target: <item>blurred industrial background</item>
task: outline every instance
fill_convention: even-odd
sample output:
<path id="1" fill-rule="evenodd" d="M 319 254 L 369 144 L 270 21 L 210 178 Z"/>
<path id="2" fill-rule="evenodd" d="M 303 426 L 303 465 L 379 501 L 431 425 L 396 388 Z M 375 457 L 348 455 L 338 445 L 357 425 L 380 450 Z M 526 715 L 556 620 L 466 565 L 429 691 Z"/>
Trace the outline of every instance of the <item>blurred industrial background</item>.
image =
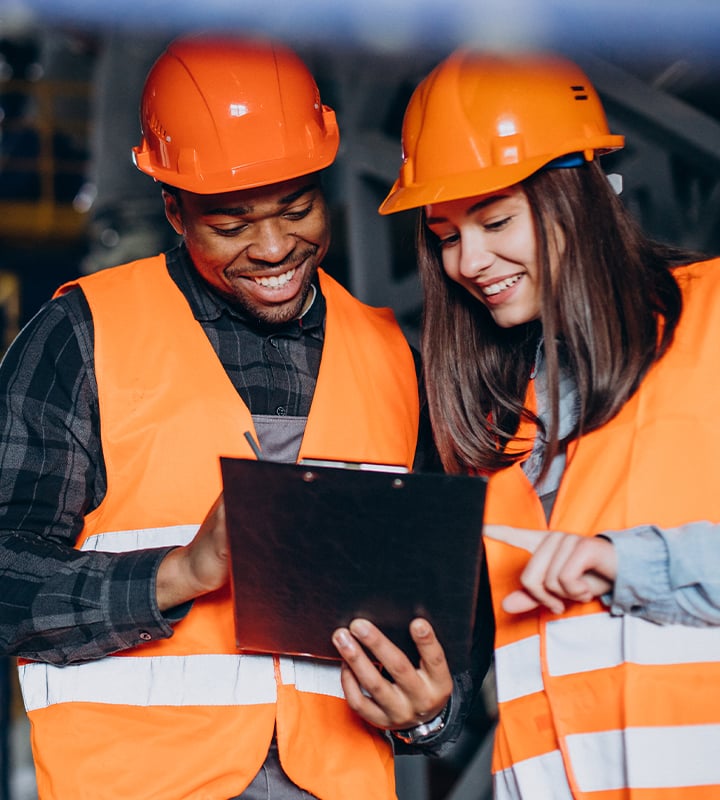
<path id="1" fill-rule="evenodd" d="M 613 131 L 627 135 L 627 149 L 606 159 L 607 171 L 623 175 L 623 199 L 655 237 L 715 253 L 720 252 L 720 4 L 713 0 L 501 0 L 366 0 L 357 4 L 332 0 L 275 0 L 271 3 L 251 3 L 247 0 L 144 0 L 143 4 L 126 0 L 0 0 L 0 354 L 18 330 L 65 279 L 162 250 L 172 243 L 156 185 L 133 168 L 128 151 L 138 140 L 137 105 L 144 75 L 167 41 L 182 31 L 224 29 L 280 38 L 297 49 L 317 76 L 324 101 L 336 109 L 341 129 L 341 151 L 325 180 L 335 222 L 333 245 L 325 267 L 365 302 L 392 306 L 412 341 L 417 339 L 422 297 L 413 258 L 413 213 L 380 218 L 375 211 L 395 176 L 400 159 L 399 135 L 404 106 L 418 80 L 457 45 L 560 50 L 583 65 L 604 99 Z M 489 796 L 489 756 L 493 723 L 491 684 L 453 755 L 439 762 L 399 758 L 400 800 L 481 800 Z M 10 661 L 0 661 L 0 800 L 31 800 L 36 797 L 26 727 Z"/>

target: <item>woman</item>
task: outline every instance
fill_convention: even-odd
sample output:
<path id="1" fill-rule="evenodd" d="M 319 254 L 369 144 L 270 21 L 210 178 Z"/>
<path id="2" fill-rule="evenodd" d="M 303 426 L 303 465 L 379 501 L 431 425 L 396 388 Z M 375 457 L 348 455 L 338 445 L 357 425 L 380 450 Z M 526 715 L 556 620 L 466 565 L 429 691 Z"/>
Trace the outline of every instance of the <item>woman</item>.
<path id="1" fill-rule="evenodd" d="M 421 208 L 418 245 L 425 300 L 423 351 L 430 410 L 437 444 L 447 472 L 477 471 L 490 476 L 485 538 L 496 619 L 495 665 L 500 716 L 493 765 L 497 798 L 654 798 L 711 798 L 720 793 L 720 510 L 715 471 L 720 435 L 716 411 L 720 357 L 720 263 L 650 241 L 628 215 L 600 167 L 598 156 L 623 146 L 623 138 L 610 133 L 600 100 L 587 77 L 575 64 L 554 57 L 481 55 L 459 50 L 422 81 L 410 100 L 403 126 L 404 165 L 380 213 Z"/>

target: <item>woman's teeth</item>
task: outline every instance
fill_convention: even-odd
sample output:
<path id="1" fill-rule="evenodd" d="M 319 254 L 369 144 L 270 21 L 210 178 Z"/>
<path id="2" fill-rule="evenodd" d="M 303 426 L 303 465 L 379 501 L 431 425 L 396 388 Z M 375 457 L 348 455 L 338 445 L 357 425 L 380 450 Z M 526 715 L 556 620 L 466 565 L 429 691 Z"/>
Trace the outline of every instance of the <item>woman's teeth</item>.
<path id="1" fill-rule="evenodd" d="M 297 269 L 294 268 L 285 273 L 277 276 L 269 276 L 267 277 L 263 276 L 254 278 L 255 282 L 262 286 L 276 288 L 281 287 L 288 283 L 293 277 Z"/>
<path id="2" fill-rule="evenodd" d="M 504 290 L 509 288 L 515 284 L 521 279 L 522 275 L 516 275 L 482 288 L 482 291 L 485 296 L 492 296 L 497 294 Z"/>

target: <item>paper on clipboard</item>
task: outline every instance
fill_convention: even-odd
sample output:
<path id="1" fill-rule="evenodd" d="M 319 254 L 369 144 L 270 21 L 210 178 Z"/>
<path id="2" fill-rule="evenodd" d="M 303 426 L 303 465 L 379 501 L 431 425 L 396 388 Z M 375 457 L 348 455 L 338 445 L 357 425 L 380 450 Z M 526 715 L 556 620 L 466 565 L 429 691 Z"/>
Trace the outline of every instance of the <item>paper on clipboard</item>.
<path id="1" fill-rule="evenodd" d="M 486 480 L 476 476 L 410 473 L 322 464 L 291 464 L 222 457 L 221 464 L 230 547 L 237 647 L 244 652 L 281 653 L 331 659 L 340 658 L 331 641 L 332 630 L 359 616 L 370 619 L 417 663 L 417 652 L 408 632 L 408 623 L 416 616 L 425 616 L 432 624 L 454 672 L 468 667 L 483 550 L 481 534 Z"/>

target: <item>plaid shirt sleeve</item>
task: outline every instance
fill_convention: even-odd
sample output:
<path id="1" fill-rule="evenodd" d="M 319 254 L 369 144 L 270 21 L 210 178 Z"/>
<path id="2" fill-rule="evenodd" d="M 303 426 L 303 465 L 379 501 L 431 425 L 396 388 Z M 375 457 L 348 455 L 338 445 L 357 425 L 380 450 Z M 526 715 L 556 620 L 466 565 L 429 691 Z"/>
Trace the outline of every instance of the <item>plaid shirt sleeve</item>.
<path id="1" fill-rule="evenodd" d="M 172 635 L 172 627 L 156 606 L 155 575 L 166 549 L 117 554 L 77 551 L 73 546 L 83 525 L 83 516 L 98 504 L 105 493 L 105 473 L 100 445 L 97 392 L 92 362 L 92 322 L 88 306 L 80 290 L 48 303 L 21 332 L 0 366 L 0 640 L 0 652 L 60 664 L 97 658 L 149 640 Z"/>

